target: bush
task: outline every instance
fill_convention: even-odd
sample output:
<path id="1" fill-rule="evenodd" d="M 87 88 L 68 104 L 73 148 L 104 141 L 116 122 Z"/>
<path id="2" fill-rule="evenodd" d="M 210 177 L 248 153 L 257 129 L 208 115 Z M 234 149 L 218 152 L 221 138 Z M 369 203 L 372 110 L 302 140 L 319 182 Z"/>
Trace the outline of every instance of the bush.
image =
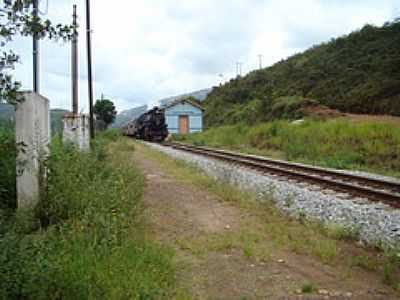
<path id="1" fill-rule="evenodd" d="M 0 210 L 3 209 L 15 208 L 16 204 L 16 157 L 15 134 L 12 125 L 4 124 L 0 124 L 0 201 Z"/>
<path id="2" fill-rule="evenodd" d="M 356 123 L 342 119 L 334 119 L 329 121 L 308 120 L 300 124 L 293 124 L 288 121 L 276 121 L 258 124 L 252 127 L 242 125 L 224 126 L 208 130 L 200 134 L 193 134 L 184 138 L 187 142 L 226 148 L 248 152 L 274 155 L 278 158 L 311 163 L 329 167 L 339 168 L 363 169 L 399 176 L 400 162 L 400 128 L 390 124 L 371 122 L 367 121 Z"/>
<path id="3" fill-rule="evenodd" d="M 345 112 L 376 114 L 391 114 L 400 116 L 400 71 L 398 67 L 400 60 L 400 28 L 400 21 L 396 20 L 379 27 L 368 25 L 361 29 L 350 34 L 313 47 L 303 52 L 290 57 L 262 70 L 255 70 L 244 76 L 233 79 L 221 86 L 215 87 L 202 104 L 205 108 L 204 121 L 206 127 L 213 127 L 225 125 L 232 125 L 241 122 L 248 124 L 280 118 L 297 118 L 296 98 L 306 98 L 315 99 L 319 104 Z"/>
<path id="4" fill-rule="evenodd" d="M 51 144 L 51 155 L 48 163 L 49 171 L 47 196 L 43 198 L 34 212 L 19 213 L 14 219 L 10 230 L 0 237 L 0 298 L 5 299 L 61 299 L 143 299 L 165 297 L 173 283 L 173 271 L 171 263 L 171 251 L 146 240 L 143 226 L 141 197 L 143 188 L 143 178 L 131 162 L 131 149 L 128 141 L 120 139 L 111 144 L 100 138 L 93 152 L 81 153 L 71 145 L 63 145 L 58 139 Z"/>

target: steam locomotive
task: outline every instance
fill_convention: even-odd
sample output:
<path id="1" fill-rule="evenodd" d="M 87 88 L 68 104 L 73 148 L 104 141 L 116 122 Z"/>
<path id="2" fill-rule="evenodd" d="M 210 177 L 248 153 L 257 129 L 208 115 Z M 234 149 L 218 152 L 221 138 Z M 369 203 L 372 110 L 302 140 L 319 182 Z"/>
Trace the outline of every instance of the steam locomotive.
<path id="1" fill-rule="evenodd" d="M 123 134 L 127 136 L 135 137 L 135 138 L 153 142 L 160 142 L 164 140 L 168 136 L 168 132 L 167 125 L 165 119 L 164 110 L 157 107 L 156 107 L 146 112 L 136 119 L 130 122 L 125 126 L 122 129 Z"/>

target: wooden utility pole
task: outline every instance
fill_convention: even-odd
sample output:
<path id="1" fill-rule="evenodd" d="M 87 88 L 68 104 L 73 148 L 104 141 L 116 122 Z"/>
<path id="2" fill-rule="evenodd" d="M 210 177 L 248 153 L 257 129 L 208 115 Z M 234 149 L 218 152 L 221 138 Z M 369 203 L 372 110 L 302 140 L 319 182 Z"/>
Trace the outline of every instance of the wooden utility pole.
<path id="1" fill-rule="evenodd" d="M 40 91 L 39 67 L 39 45 L 38 36 L 35 32 L 33 35 L 33 90 L 35 93 L 39 93 Z M 36 21 L 38 17 L 39 8 L 38 7 L 38 0 L 33 0 L 33 16 Z"/>
<path id="2" fill-rule="evenodd" d="M 78 29 L 77 20 L 77 6 L 73 4 L 73 28 L 72 47 L 71 51 L 72 67 L 71 66 L 72 72 L 72 110 L 74 114 L 78 114 L 78 99 L 79 95 L 78 90 L 78 34 L 77 27 Z"/>
<path id="3" fill-rule="evenodd" d="M 90 124 L 90 133 L 91 139 L 95 139 L 94 113 L 93 108 L 93 90 L 92 67 L 92 62 L 91 39 L 91 35 L 90 4 L 90 0 L 86 0 L 86 21 L 87 43 L 87 49 L 88 71 L 88 84 L 89 102 Z"/>

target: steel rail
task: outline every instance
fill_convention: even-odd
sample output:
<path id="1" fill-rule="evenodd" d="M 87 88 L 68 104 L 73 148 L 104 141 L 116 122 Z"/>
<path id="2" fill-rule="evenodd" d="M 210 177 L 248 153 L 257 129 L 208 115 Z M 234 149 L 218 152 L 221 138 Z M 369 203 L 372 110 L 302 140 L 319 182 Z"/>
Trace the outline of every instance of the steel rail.
<path id="1" fill-rule="evenodd" d="M 337 191 L 344 192 L 351 195 L 385 203 L 396 208 L 400 208 L 400 183 L 385 180 L 381 180 L 352 174 L 344 173 L 334 170 L 323 169 L 323 168 L 276 160 L 253 155 L 246 155 L 230 151 L 215 149 L 207 147 L 201 147 L 178 143 L 170 143 L 164 145 L 170 146 L 176 149 L 187 151 L 242 165 L 268 173 L 276 174 L 290 178 L 294 178 L 301 181 L 310 181 Z M 357 184 L 351 183 L 356 182 Z"/>

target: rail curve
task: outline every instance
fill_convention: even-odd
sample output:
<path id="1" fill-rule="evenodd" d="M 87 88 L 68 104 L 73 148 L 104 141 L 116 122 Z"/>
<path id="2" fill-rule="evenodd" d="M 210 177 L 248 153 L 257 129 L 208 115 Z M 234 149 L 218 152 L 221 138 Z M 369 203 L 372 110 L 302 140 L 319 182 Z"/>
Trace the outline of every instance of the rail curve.
<path id="1" fill-rule="evenodd" d="M 372 178 L 354 174 L 313 166 L 279 160 L 253 155 L 244 154 L 235 152 L 207 147 L 190 145 L 179 143 L 165 143 L 164 145 L 180 150 L 186 151 L 224 161 L 248 167 L 265 173 L 277 175 L 303 182 L 310 182 L 335 191 L 343 192 L 352 196 L 366 198 L 372 201 L 376 201 L 384 203 L 396 208 L 400 208 L 400 182 Z"/>

